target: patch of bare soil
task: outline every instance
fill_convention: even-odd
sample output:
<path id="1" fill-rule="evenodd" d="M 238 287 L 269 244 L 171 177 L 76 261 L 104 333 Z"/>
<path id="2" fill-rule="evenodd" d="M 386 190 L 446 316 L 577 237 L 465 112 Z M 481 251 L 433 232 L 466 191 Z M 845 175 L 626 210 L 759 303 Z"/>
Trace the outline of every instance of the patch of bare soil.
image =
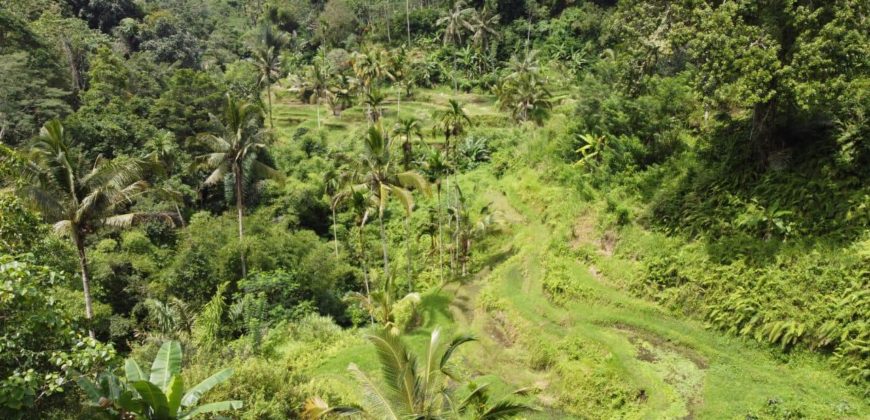
<path id="1" fill-rule="evenodd" d="M 604 255 L 609 257 L 613 255 L 615 249 L 618 241 L 618 236 L 617 232 L 611 230 L 607 230 L 602 236 L 599 241 L 599 248 Z"/>
<path id="2" fill-rule="evenodd" d="M 503 311 L 498 311 L 491 314 L 489 321 L 486 325 L 486 330 L 489 336 L 505 348 L 511 348 L 516 341 L 517 335 L 516 329 L 512 325 Z"/>

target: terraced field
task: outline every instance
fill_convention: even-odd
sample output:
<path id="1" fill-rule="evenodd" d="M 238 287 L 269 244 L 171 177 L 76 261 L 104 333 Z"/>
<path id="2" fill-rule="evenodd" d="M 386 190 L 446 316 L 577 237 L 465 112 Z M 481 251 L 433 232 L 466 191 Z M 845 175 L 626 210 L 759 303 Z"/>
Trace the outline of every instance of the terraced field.
<path id="1" fill-rule="evenodd" d="M 529 418 L 831 418 L 866 418 L 870 410 L 856 390 L 844 384 L 820 357 L 802 353 L 783 355 L 779 350 L 707 329 L 701 322 L 676 316 L 656 305 L 631 295 L 628 287 L 637 264 L 616 231 L 599 231 L 597 201 L 551 179 L 554 163 L 536 157 L 546 145 L 546 130 L 504 129 L 506 133 L 525 138 L 526 144 L 517 146 L 519 163 L 497 177 L 489 164 L 461 176 L 459 182 L 479 206 L 489 203 L 500 219 L 498 231 L 475 247 L 474 272 L 464 283 L 453 283 L 423 296 L 421 326 L 406 336 L 412 346 L 423 348 L 431 330 L 437 326 L 452 332 L 472 332 L 479 340 L 459 353 L 468 374 L 479 382 L 491 381 L 496 394 L 527 387 L 534 389 L 528 401 L 540 409 Z M 363 339 L 335 351 L 327 361 L 309 367 L 308 374 L 345 392 L 356 392 L 345 367 L 352 361 L 369 372 L 377 369 L 374 351 Z M 274 113 L 285 142 L 301 127 L 314 128 L 314 106 L 293 103 L 290 98 L 281 98 Z M 365 124 L 360 109 L 346 110 L 339 119 L 327 114 L 325 106 L 319 116 L 332 144 L 346 144 Z M 425 121 L 448 100 L 449 91 L 425 91 L 412 101 L 401 102 L 402 116 L 412 114 Z M 477 120 L 493 129 L 504 126 L 490 97 L 459 95 Z M 388 116 L 395 111 L 396 102 L 388 104 Z M 554 125 L 566 122 L 554 117 Z"/>

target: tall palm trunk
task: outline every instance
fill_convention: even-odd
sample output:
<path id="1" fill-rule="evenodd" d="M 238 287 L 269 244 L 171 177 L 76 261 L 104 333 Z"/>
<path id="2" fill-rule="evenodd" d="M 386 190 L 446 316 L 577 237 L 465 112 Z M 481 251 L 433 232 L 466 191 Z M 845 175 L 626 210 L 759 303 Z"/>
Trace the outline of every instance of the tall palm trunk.
<path id="1" fill-rule="evenodd" d="M 437 216 L 438 220 L 438 234 L 439 256 L 440 280 L 441 284 L 444 285 L 444 273 L 443 250 L 443 236 L 442 221 L 443 217 L 441 197 L 441 186 L 440 181 L 437 186 L 437 200 L 438 212 Z"/>
<path id="2" fill-rule="evenodd" d="M 95 336 L 91 322 L 93 318 L 93 305 L 90 290 L 90 276 L 84 241 L 84 239 L 79 231 L 77 226 L 73 226 L 72 229 L 73 240 L 78 253 L 81 273 L 83 290 L 85 305 L 85 317 L 88 323 L 88 331 L 90 338 L 95 338 Z"/>
<path id="3" fill-rule="evenodd" d="M 234 175 L 236 205 L 237 209 L 240 250 L 240 258 L 242 274 L 242 278 L 245 278 L 247 273 L 246 262 L 244 239 L 243 216 L 244 210 L 244 205 L 242 195 L 242 178 L 241 169 L 238 163 L 234 163 L 233 171 Z"/>
<path id="4" fill-rule="evenodd" d="M 384 273 L 385 279 L 389 279 L 389 262 L 387 244 L 387 240 L 384 225 L 382 212 L 379 212 L 379 226 L 382 245 L 383 256 L 384 268 Z"/>
<path id="5" fill-rule="evenodd" d="M 269 110 L 269 114 L 270 128 L 274 128 L 274 126 L 272 114 L 272 108 L 271 87 L 271 82 L 267 80 L 267 93 Z"/>
<path id="6" fill-rule="evenodd" d="M 337 224 L 335 207 L 333 205 L 332 207 L 332 218 L 333 226 L 334 246 L 335 256 L 338 257 L 339 249 L 338 250 L 337 228 Z"/>
<path id="7" fill-rule="evenodd" d="M 363 266 L 364 278 L 364 282 L 366 294 L 367 299 L 371 302 L 371 298 L 369 282 L 369 271 L 365 249 L 364 242 L 363 230 L 366 221 L 368 217 L 368 211 L 366 211 L 360 223 L 359 236 L 360 254 Z M 373 314 L 369 312 L 370 316 L 370 320 L 373 325 L 375 323 L 374 319 Z"/>
<path id="8" fill-rule="evenodd" d="M 409 8 L 409 0 L 405 0 L 406 12 L 406 19 L 407 39 L 408 45 L 410 48 L 411 43 L 410 26 L 409 13 L 410 15 Z"/>
<path id="9" fill-rule="evenodd" d="M 410 216 L 405 218 L 405 227 L 407 236 L 405 241 L 406 247 L 407 266 L 408 276 L 408 293 L 411 293 L 413 288 L 412 281 L 414 268 L 413 265 L 413 258 L 411 246 L 411 237 L 412 239 L 410 224 L 409 222 Z"/>
<path id="10" fill-rule="evenodd" d="M 319 131 L 321 129 L 320 110 L 320 97 L 318 96 L 316 100 L 316 113 L 317 125 Z"/>

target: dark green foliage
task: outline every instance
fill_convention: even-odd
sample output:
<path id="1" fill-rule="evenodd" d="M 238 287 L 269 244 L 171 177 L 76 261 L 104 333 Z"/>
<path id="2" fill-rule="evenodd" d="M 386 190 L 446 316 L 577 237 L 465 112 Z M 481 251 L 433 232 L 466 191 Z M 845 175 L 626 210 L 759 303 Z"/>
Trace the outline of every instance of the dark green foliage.
<path id="1" fill-rule="evenodd" d="M 136 2 L 132 0 L 71 0 L 69 4 L 74 14 L 87 21 L 92 28 L 99 29 L 104 32 L 108 33 L 125 18 L 138 18 L 142 16 L 142 12 Z"/>
<path id="2" fill-rule="evenodd" d="M 173 132 L 179 140 L 184 140 L 208 131 L 213 128 L 208 114 L 217 115 L 220 111 L 223 99 L 219 85 L 206 73 L 188 69 L 179 69 L 173 73 L 168 82 L 167 88 L 155 102 L 150 112 L 150 118 L 152 123 L 159 128 L 164 128 Z"/>

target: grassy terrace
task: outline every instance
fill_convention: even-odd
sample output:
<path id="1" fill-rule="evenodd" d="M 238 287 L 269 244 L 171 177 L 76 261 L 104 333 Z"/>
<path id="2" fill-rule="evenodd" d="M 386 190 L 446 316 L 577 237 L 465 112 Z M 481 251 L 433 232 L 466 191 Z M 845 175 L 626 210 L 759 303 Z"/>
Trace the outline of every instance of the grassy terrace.
<path id="1" fill-rule="evenodd" d="M 421 327 L 405 336 L 415 348 L 423 348 L 433 328 L 474 333 L 479 341 L 464 348 L 459 355 L 477 382 L 492 382 L 497 395 L 523 386 L 536 389 L 527 401 L 542 409 L 529 418 L 562 418 L 583 413 L 594 418 L 744 418 L 751 414 L 767 419 L 799 414 L 815 418 L 859 418 L 869 413 L 867 404 L 818 357 L 803 353 L 783 355 L 775 349 L 707 329 L 702 323 L 673 316 L 659 306 L 632 296 L 627 287 L 637 266 L 630 252 L 633 247 L 650 246 L 652 233 L 630 226 L 621 238 L 601 227 L 599 198 L 587 196 L 546 178 L 561 164 L 542 159 L 537 151 L 546 148 L 547 129 L 509 128 L 489 96 L 462 94 L 457 96 L 478 123 L 523 139 L 516 147 L 519 162 L 498 178 L 489 164 L 461 176 L 459 183 L 478 201 L 475 205 L 492 204 L 501 220 L 499 231 L 477 246 L 472 267 L 476 270 L 464 284 L 454 283 L 423 296 Z M 368 372 L 378 369 L 374 350 L 363 338 L 365 331 L 350 332 L 354 336 L 306 367 L 306 372 L 337 394 L 356 394 L 345 368 L 352 361 Z M 316 129 L 316 106 L 300 104 L 288 95 L 279 95 L 275 109 L 276 127 L 282 142 L 290 141 L 298 128 Z M 366 124 L 362 109 L 355 107 L 334 118 L 323 105 L 319 115 L 331 147 L 347 147 Z M 401 116 L 414 115 L 430 128 L 432 112 L 453 96 L 448 89 L 421 91 L 412 101 L 401 101 Z M 395 95 L 386 106 L 385 121 L 395 121 Z M 292 351 L 293 342 L 278 346 L 279 351 Z M 563 299 L 553 299 L 548 290 L 559 290 Z M 427 130 L 429 144 L 440 141 Z M 549 124 L 566 123 L 557 116 Z M 606 405 L 595 398 L 607 398 Z"/>

